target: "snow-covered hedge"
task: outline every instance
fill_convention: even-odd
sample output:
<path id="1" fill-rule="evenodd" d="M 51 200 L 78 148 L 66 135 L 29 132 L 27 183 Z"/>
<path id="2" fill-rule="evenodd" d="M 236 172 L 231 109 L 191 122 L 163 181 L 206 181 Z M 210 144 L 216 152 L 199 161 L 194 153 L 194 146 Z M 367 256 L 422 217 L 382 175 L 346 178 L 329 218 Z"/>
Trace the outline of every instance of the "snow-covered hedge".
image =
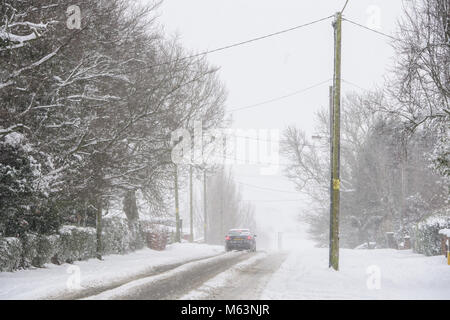
<path id="1" fill-rule="evenodd" d="M 33 265 L 37 267 L 42 267 L 46 263 L 50 262 L 54 257 L 54 261 L 59 263 L 58 259 L 58 255 L 61 250 L 61 239 L 60 235 L 51 235 L 47 236 L 43 235 L 39 236 L 38 241 L 38 246 L 37 248 L 38 254 L 33 261 Z"/>
<path id="2" fill-rule="evenodd" d="M 19 268 L 21 263 L 22 250 L 22 246 L 21 241 L 17 238 L 7 237 L 9 238 L 0 238 L 0 271 L 11 271 L 15 270 Z"/>
<path id="3" fill-rule="evenodd" d="M 102 238 L 103 246 L 103 250 L 104 254 L 121 253 L 119 254 L 126 253 L 129 249 L 131 240 L 129 228 L 126 220 L 114 217 L 103 220 Z"/>
<path id="4" fill-rule="evenodd" d="M 59 230 L 60 236 L 59 247 L 57 253 L 58 257 L 57 258 L 60 263 L 67 262 L 71 263 L 71 262 L 79 260 L 85 260 L 96 256 L 96 228 L 88 227 L 64 226 Z"/>
<path id="5" fill-rule="evenodd" d="M 0 271 L 13 271 L 22 268 L 27 268 L 31 266 L 38 267 L 42 267 L 48 263 L 71 263 L 75 261 L 84 260 L 96 257 L 96 229 L 91 227 L 85 227 L 69 226 L 67 225 L 60 228 L 58 234 L 48 235 L 40 235 L 28 233 L 21 238 L 4 238 L 0 237 Z M 144 228 L 137 222 L 129 226 L 127 220 L 117 217 L 108 217 L 103 220 L 103 254 L 124 254 L 144 247 L 146 238 Z"/>
<path id="6" fill-rule="evenodd" d="M 450 228 L 450 208 L 445 208 L 447 209 L 439 211 L 420 222 L 412 231 L 412 242 L 414 251 L 418 253 L 424 254 L 428 256 L 437 255 L 441 255 L 441 236 L 438 231 L 445 228 Z"/>
<path id="7" fill-rule="evenodd" d="M 166 248 L 167 244 L 172 243 L 171 241 L 172 234 L 169 227 L 165 225 L 159 224 L 143 223 L 141 227 L 145 232 L 147 246 L 152 249 L 157 250 L 163 250 Z"/>
<path id="8" fill-rule="evenodd" d="M 37 235 L 33 234 L 25 234 L 23 238 L 21 238 L 22 246 L 22 256 L 21 267 L 27 268 L 33 265 L 36 266 L 40 266 L 37 262 L 39 255 L 40 254 L 38 249 L 39 243 L 39 238 Z"/>
<path id="9" fill-rule="evenodd" d="M 60 235 L 39 235 L 35 234 L 27 233 L 24 237 L 20 239 L 22 250 L 21 258 L 20 267 L 25 268 L 32 266 L 37 267 L 41 267 L 45 264 L 50 262 L 53 257 L 56 257 L 61 254 L 61 239 Z"/>
<path id="10" fill-rule="evenodd" d="M 127 220 L 116 217 L 111 217 L 103 219 L 103 254 L 110 254 L 117 253 L 121 254 L 140 249 L 144 247 L 144 236 L 142 231 L 138 222 L 129 225 Z"/>

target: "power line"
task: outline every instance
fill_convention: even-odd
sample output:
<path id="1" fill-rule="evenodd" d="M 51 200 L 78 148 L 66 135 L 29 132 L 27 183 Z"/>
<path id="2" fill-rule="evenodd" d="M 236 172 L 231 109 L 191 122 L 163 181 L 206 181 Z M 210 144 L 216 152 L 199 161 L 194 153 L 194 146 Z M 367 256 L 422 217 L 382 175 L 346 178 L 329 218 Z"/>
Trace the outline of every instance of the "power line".
<path id="1" fill-rule="evenodd" d="M 342 20 L 347 21 L 355 25 L 373 32 L 390 38 L 394 40 L 400 40 L 392 36 L 382 32 L 368 27 L 353 21 L 345 18 L 342 18 Z"/>
<path id="2" fill-rule="evenodd" d="M 272 175 L 254 174 L 252 175 L 248 174 L 236 173 L 236 176 L 240 177 L 257 178 L 269 178 L 284 179 L 288 181 L 289 181 L 285 176 L 281 175 Z"/>
<path id="3" fill-rule="evenodd" d="M 278 192 L 287 193 L 298 194 L 297 192 L 293 191 L 284 190 L 271 188 L 263 187 L 258 186 L 241 182 L 239 181 L 235 181 L 239 184 L 255 188 L 265 190 Z"/>
<path id="4" fill-rule="evenodd" d="M 205 55 L 229 49 L 257 41 L 285 33 L 299 29 L 303 27 L 309 26 L 315 24 L 333 17 L 332 15 L 322 18 L 303 24 L 299 25 L 272 33 L 257 37 L 246 40 L 221 47 L 211 50 L 209 50 L 183 57 L 158 64 L 150 66 L 148 67 L 151 68 L 169 64 L 175 62 L 177 62 Z"/>
<path id="5" fill-rule="evenodd" d="M 269 166 L 289 166 L 292 164 L 288 163 L 283 163 L 281 162 L 277 163 L 269 162 L 251 161 L 251 159 L 243 159 L 230 157 L 217 155 L 216 154 L 215 159 L 231 160 L 237 162 L 236 165 L 250 165 Z M 235 163 L 231 163 L 229 164 L 233 164 Z"/>
<path id="6" fill-rule="evenodd" d="M 240 201 L 253 202 L 295 202 L 304 201 L 306 200 L 298 199 L 289 199 L 271 200 L 263 200 L 259 199 L 253 200 L 244 200 L 246 199 Z"/>
<path id="7" fill-rule="evenodd" d="M 364 91 L 369 91 L 369 90 L 362 87 L 352 82 L 348 81 L 344 79 L 341 79 L 342 81 L 343 82 L 351 85 Z"/>
<path id="8" fill-rule="evenodd" d="M 301 89 L 285 95 L 274 98 L 260 102 L 255 104 L 249 105 L 243 107 L 235 108 L 229 110 L 226 112 L 230 113 L 242 110 L 256 107 L 273 102 L 293 96 L 302 93 L 319 86 L 324 84 L 327 83 L 333 79 L 330 78 L 326 80 L 315 84 L 311 86 Z"/>
<path id="9" fill-rule="evenodd" d="M 233 134 L 231 134 L 227 136 L 232 136 L 237 138 L 248 139 L 249 139 L 262 142 L 268 142 L 270 143 L 275 142 L 279 142 L 282 140 L 280 139 L 273 139 L 273 140 L 257 138 L 250 136 L 244 136 Z"/>
<path id="10" fill-rule="evenodd" d="M 340 12 L 342 14 L 344 11 L 348 3 L 348 0 L 346 0 L 345 4 L 344 5 L 344 6 Z"/>
<path id="11" fill-rule="evenodd" d="M 255 140 L 261 142 L 268 142 L 270 143 L 279 141 L 278 142 L 284 141 L 281 139 L 273 139 L 273 140 L 257 138 L 249 136 L 244 136 L 233 134 L 231 134 L 229 135 L 238 138 L 248 139 Z M 302 144 L 302 146 L 306 147 L 315 148 L 319 148 L 324 147 L 320 145 L 308 144 Z"/>

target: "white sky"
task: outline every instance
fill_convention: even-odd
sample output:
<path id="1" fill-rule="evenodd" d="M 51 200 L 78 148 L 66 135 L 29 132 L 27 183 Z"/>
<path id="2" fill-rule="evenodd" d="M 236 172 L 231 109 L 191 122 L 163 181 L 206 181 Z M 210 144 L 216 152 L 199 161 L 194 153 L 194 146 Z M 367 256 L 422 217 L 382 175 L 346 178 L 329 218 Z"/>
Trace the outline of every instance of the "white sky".
<path id="1" fill-rule="evenodd" d="M 333 74 L 333 29 L 329 20 L 280 35 L 209 55 L 207 60 L 220 68 L 220 77 L 229 91 L 227 106 L 231 109 L 253 104 L 297 91 L 331 78 Z M 178 34 L 183 47 L 194 52 L 209 50 L 302 24 L 331 15 L 342 8 L 345 0 L 300 1 L 296 0 L 275 1 L 271 0 L 165 0 L 159 10 L 160 16 L 159 20 L 168 34 Z M 344 21 L 342 29 L 342 78 L 364 88 L 370 89 L 377 84 L 381 85 L 391 63 L 393 51 L 387 38 L 363 29 Z M 233 113 L 234 128 L 271 129 L 283 130 L 288 124 L 294 124 L 307 132 L 310 137 L 314 132 L 314 114 L 319 108 L 328 106 L 328 85 L 324 84 L 301 94 L 257 107 Z M 350 0 L 343 16 L 359 23 L 373 27 L 379 21 L 379 30 L 388 34 L 395 34 L 396 19 L 401 15 L 401 0 Z M 259 202 L 254 202 L 257 214 L 258 229 L 282 230 L 294 226 L 293 219 L 299 212 L 302 202 Z M 236 166 L 234 170 L 238 181 L 263 187 L 294 191 L 293 186 L 282 174 L 267 176 L 260 175 L 257 167 Z M 271 200 L 294 199 L 300 196 L 242 186 L 244 199 L 259 200 Z M 347 92 L 360 89 L 342 83 L 343 96 Z"/>

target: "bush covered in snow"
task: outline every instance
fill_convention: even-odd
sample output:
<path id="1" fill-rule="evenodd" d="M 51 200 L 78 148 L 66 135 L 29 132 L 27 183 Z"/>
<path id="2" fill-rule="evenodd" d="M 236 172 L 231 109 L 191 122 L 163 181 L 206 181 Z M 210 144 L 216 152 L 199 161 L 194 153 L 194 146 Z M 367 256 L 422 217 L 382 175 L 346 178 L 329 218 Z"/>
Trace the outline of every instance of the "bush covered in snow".
<path id="1" fill-rule="evenodd" d="M 130 224 L 129 227 L 133 241 L 130 244 L 130 250 L 132 251 L 136 250 L 141 249 L 145 246 L 146 239 L 144 230 L 141 225 L 140 222 L 137 222 Z"/>
<path id="2" fill-rule="evenodd" d="M 428 256 L 437 255 L 441 255 L 441 236 L 438 231 L 445 228 L 450 228 L 450 208 L 446 208 L 435 213 L 431 215 L 416 225 L 411 232 L 413 248 L 415 252 L 424 254 Z"/>
<path id="3" fill-rule="evenodd" d="M 164 250 L 167 245 L 172 242 L 172 237 L 173 233 L 170 232 L 170 228 L 164 225 L 160 224 L 153 224 L 145 223 L 142 225 L 142 229 L 145 235 L 145 239 L 149 248 L 156 250 Z"/>
<path id="4" fill-rule="evenodd" d="M 92 227 L 82 227 L 65 225 L 59 229 L 58 234 L 46 235 L 41 235 L 33 233 L 27 233 L 19 238 L 5 237 L 0 237 L 0 271 L 13 271 L 21 268 L 36 267 L 42 267 L 48 263 L 71 263 L 75 261 L 84 260 L 96 257 L 96 229 Z M 103 219 L 103 254 L 124 254 L 144 247 L 146 239 L 145 231 L 138 221 L 129 225 L 127 220 L 117 217 L 108 217 Z"/>
<path id="5" fill-rule="evenodd" d="M 21 263 L 22 250 L 22 246 L 21 241 L 17 238 L 9 237 L 7 238 L 0 238 L 0 271 L 11 271 L 15 270 L 19 268 Z"/>
<path id="6" fill-rule="evenodd" d="M 117 253 L 121 254 L 143 248 L 144 244 L 144 238 L 138 222 L 129 224 L 127 220 L 116 217 L 108 217 L 103 220 L 103 253 L 108 254 Z"/>
<path id="7" fill-rule="evenodd" d="M 60 263 L 57 259 L 60 251 L 61 245 L 61 239 L 60 235 L 55 234 L 53 235 L 40 235 L 38 238 L 37 250 L 38 254 L 33 260 L 33 266 L 40 267 L 47 263 L 49 263 L 53 258 L 55 262 Z"/>
<path id="8" fill-rule="evenodd" d="M 64 226 L 59 230 L 60 236 L 58 255 L 58 262 L 71 262 L 79 260 L 85 260 L 96 256 L 96 228 L 88 227 Z"/>
<path id="9" fill-rule="evenodd" d="M 35 261 L 37 260 L 40 253 L 39 252 L 39 238 L 37 235 L 33 234 L 25 234 L 25 235 L 21 237 L 22 247 L 22 256 L 21 267 L 28 268 L 26 267 L 35 266 L 39 264 Z"/>
<path id="10" fill-rule="evenodd" d="M 53 257 L 57 254 L 60 249 L 59 235 L 50 235 L 50 236 L 30 234 L 27 234 L 19 239 L 11 237 L 7 238 L 0 238 L 0 271 L 13 271 L 22 268 L 26 268 L 32 266 L 41 267 L 46 263 L 50 262 Z"/>

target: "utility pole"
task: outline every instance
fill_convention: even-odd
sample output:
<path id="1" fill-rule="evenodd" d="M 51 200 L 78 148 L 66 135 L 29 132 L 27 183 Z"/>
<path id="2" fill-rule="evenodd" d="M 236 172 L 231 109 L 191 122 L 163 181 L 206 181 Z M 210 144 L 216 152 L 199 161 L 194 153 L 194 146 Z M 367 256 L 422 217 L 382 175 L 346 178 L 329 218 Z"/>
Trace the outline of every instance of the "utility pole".
<path id="1" fill-rule="evenodd" d="M 175 208 L 176 226 L 176 230 L 175 241 L 177 242 L 181 242 L 180 227 L 179 205 L 178 185 L 178 166 L 176 163 L 175 165 L 174 183 L 175 189 Z"/>
<path id="2" fill-rule="evenodd" d="M 329 190 L 330 196 L 330 211 L 329 215 L 330 219 L 329 240 L 329 267 L 332 268 L 332 244 L 333 222 L 333 175 L 332 171 L 333 157 L 333 145 L 332 141 L 333 123 L 333 101 L 334 97 L 333 92 L 333 86 L 330 86 L 329 89 L 329 134 L 330 158 L 330 186 Z"/>
<path id="3" fill-rule="evenodd" d="M 401 222 L 400 222 L 402 233 L 402 237 L 406 236 L 404 226 L 406 214 L 405 209 L 406 211 L 406 207 L 407 185 L 407 180 L 406 176 L 407 172 L 406 173 L 408 157 L 407 146 L 408 142 L 406 136 L 402 136 L 401 147 L 402 147 L 401 156 L 401 212 Z"/>
<path id="4" fill-rule="evenodd" d="M 191 163 L 190 166 L 189 174 L 190 192 L 190 236 L 189 238 L 190 242 L 193 242 L 194 237 L 193 224 L 193 167 Z"/>
<path id="5" fill-rule="evenodd" d="M 340 114 L 340 94 L 341 72 L 341 38 L 342 12 L 338 12 L 333 23 L 335 44 L 334 61 L 334 88 L 333 92 L 334 96 L 333 107 L 333 119 L 332 142 L 332 213 L 331 226 L 332 230 L 331 237 L 331 267 L 337 271 L 339 268 L 339 217 L 340 195 Z"/>
<path id="6" fill-rule="evenodd" d="M 278 249 L 280 252 L 283 248 L 283 242 L 282 244 L 283 236 L 283 232 L 278 232 L 278 239 L 277 243 L 278 245 Z"/>
<path id="7" fill-rule="evenodd" d="M 96 255 L 97 259 L 102 260 L 102 253 L 103 249 L 102 242 L 102 201 L 100 196 L 98 196 L 97 198 L 97 202 L 96 223 Z"/>
<path id="8" fill-rule="evenodd" d="M 224 195 L 224 191 L 226 190 L 223 185 L 229 186 L 229 182 L 227 179 L 225 169 L 223 165 L 221 169 L 220 198 L 220 239 L 222 242 L 225 235 L 224 226 L 225 228 L 224 213 L 224 200 L 225 202 Z"/>
<path id="9" fill-rule="evenodd" d="M 204 204 L 203 208 L 204 210 L 204 242 L 207 243 L 207 178 L 206 167 L 203 171 L 203 178 Z"/>
<path id="10" fill-rule="evenodd" d="M 224 217 L 224 202 L 224 182 L 225 184 L 224 178 L 225 180 L 223 169 L 222 167 L 221 177 L 222 181 L 221 185 L 220 200 L 220 239 L 223 240 L 222 238 L 224 235 L 224 230 L 223 226 L 224 222 L 223 215 Z"/>

